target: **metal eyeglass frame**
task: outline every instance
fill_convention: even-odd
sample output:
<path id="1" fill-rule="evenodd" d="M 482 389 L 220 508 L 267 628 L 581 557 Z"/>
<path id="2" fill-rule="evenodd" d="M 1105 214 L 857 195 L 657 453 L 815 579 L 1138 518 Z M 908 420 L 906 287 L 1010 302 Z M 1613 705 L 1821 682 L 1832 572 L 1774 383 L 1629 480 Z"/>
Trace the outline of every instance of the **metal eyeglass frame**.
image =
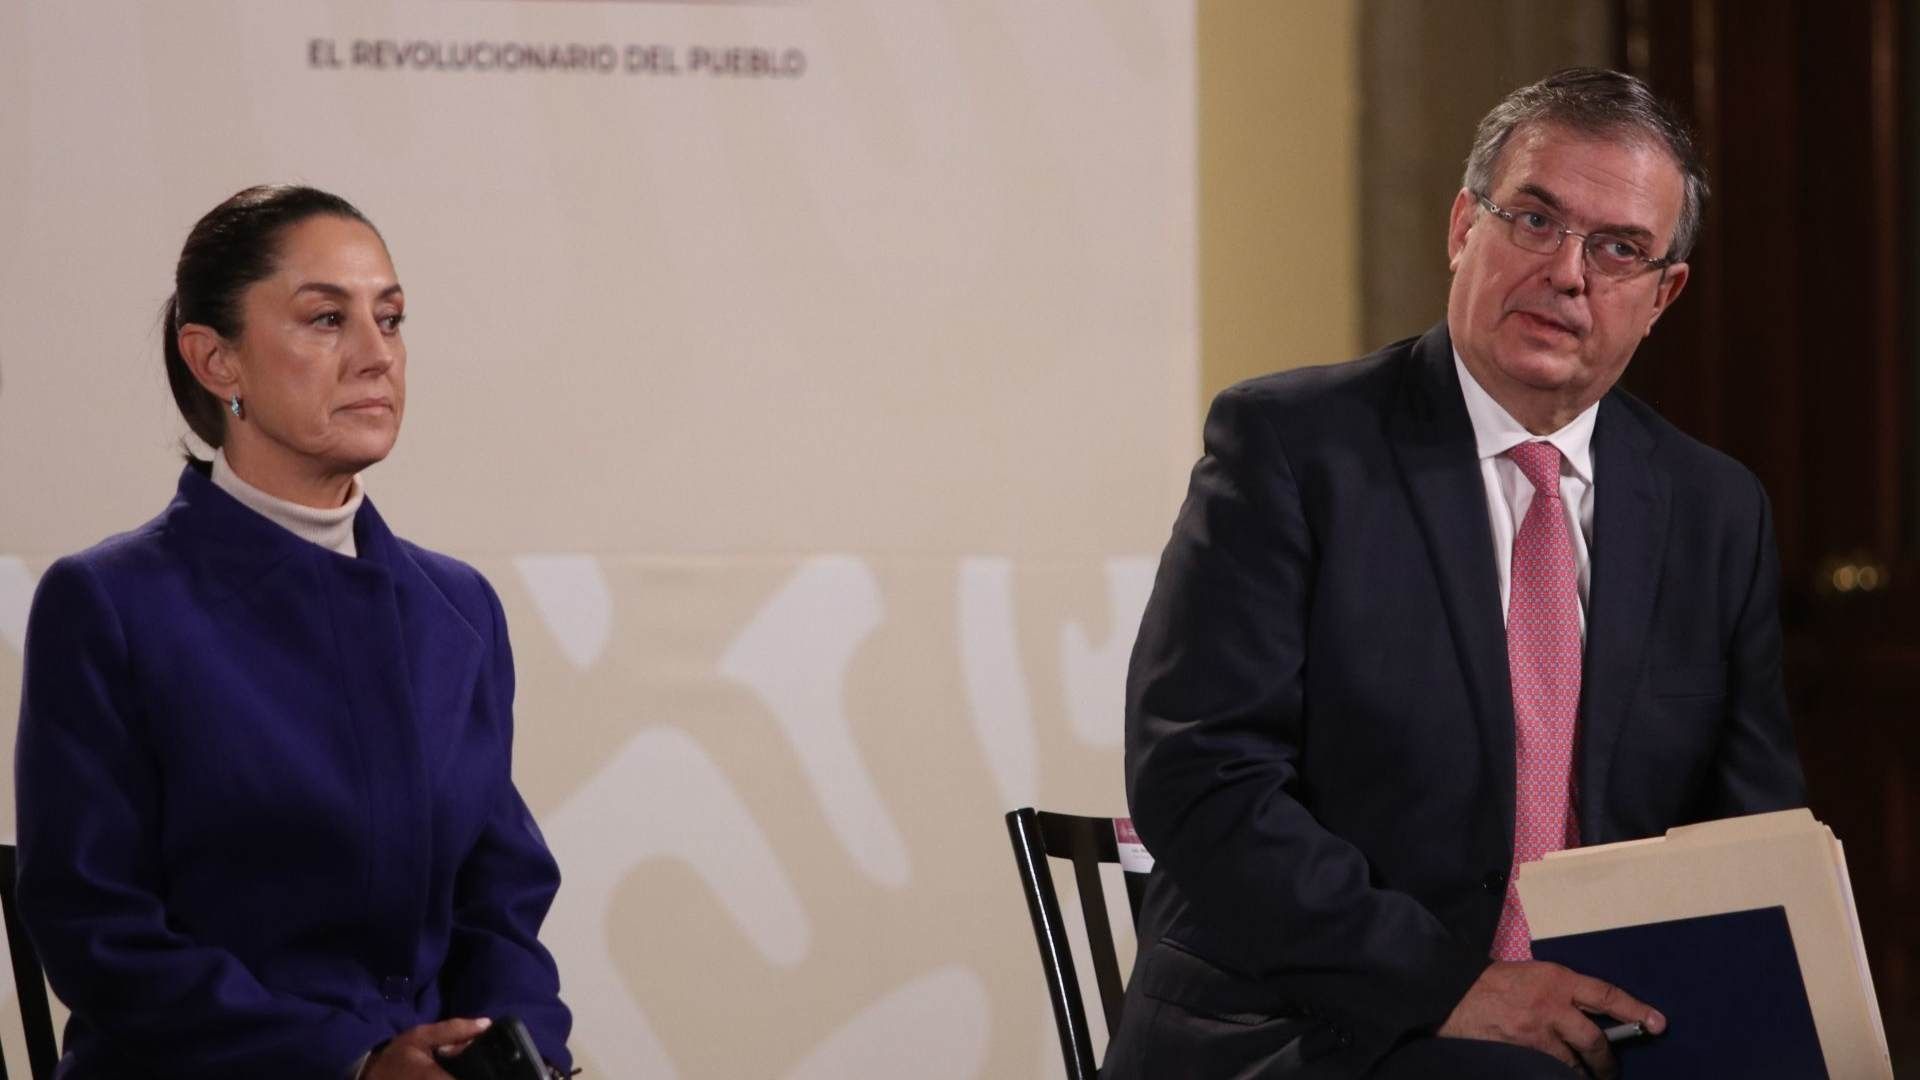
<path id="1" fill-rule="evenodd" d="M 1641 254 L 1634 256 L 1638 266 L 1619 273 L 1611 272 L 1596 261 L 1593 242 L 1597 239 L 1610 239 L 1626 244 L 1638 251 L 1640 246 L 1631 239 L 1608 233 L 1594 233 L 1584 234 L 1573 231 L 1552 215 L 1540 210 L 1513 210 L 1497 205 L 1483 193 L 1473 192 L 1481 206 L 1507 224 L 1509 240 L 1522 249 L 1541 254 L 1556 254 L 1570 235 L 1581 240 L 1583 262 L 1596 273 L 1613 280 L 1625 280 L 1653 268 L 1663 272 L 1678 261 L 1670 255 L 1656 258 Z M 1518 213 L 1535 215 L 1550 223 L 1558 237 L 1551 251 L 1537 251 L 1516 240 L 1518 225 L 1515 219 Z"/>

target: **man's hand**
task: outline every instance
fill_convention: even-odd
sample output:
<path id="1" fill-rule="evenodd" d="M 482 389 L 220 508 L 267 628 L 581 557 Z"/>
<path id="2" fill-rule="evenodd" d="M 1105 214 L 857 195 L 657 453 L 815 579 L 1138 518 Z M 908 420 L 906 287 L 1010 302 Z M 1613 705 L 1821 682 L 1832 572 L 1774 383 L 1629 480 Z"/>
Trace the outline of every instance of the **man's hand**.
<path id="1" fill-rule="evenodd" d="M 1483 971 L 1437 1032 L 1440 1036 L 1498 1041 L 1538 1049 L 1577 1069 L 1583 1065 L 1601 1080 L 1617 1075 L 1617 1064 L 1601 1029 L 1584 1012 L 1606 1015 L 1623 1022 L 1642 1021 L 1650 1034 L 1664 1032 L 1667 1020 L 1657 1011 L 1608 983 L 1547 962 L 1495 962 Z"/>
<path id="2" fill-rule="evenodd" d="M 449 1076 L 435 1060 L 435 1050 L 445 1054 L 457 1053 L 490 1026 L 491 1020 L 483 1019 L 454 1019 L 418 1026 L 396 1036 L 371 1057 L 361 1075 L 362 1080 L 448 1080 Z"/>

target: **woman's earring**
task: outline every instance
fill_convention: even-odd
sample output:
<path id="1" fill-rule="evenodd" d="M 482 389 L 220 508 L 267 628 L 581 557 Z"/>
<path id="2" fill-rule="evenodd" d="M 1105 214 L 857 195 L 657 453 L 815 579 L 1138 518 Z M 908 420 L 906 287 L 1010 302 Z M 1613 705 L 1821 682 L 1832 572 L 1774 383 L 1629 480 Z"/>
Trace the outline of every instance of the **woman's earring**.
<path id="1" fill-rule="evenodd" d="M 232 415 L 236 419 L 243 419 L 243 404 L 240 396 L 236 393 L 229 398 L 228 407 Z"/>

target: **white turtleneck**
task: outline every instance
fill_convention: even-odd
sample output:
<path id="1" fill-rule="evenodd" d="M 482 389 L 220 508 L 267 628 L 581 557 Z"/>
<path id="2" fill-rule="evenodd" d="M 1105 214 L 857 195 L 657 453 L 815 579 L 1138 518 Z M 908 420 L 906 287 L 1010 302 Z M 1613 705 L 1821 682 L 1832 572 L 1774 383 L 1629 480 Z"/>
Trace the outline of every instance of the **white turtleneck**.
<path id="1" fill-rule="evenodd" d="M 363 487 L 357 475 L 353 480 L 351 493 L 342 506 L 330 509 L 319 509 L 305 506 L 276 497 L 249 484 L 234 473 L 221 450 L 216 449 L 212 464 L 212 482 L 243 505 L 303 539 L 348 557 L 357 556 L 353 530 L 354 520 L 363 500 Z"/>

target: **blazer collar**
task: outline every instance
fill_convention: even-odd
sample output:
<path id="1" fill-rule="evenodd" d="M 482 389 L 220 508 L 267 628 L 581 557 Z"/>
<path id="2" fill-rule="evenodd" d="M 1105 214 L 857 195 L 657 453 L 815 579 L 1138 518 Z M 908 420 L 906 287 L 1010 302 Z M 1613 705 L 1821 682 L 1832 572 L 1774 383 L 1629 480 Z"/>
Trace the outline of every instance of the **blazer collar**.
<path id="1" fill-rule="evenodd" d="M 407 558 L 370 498 L 364 498 L 354 520 L 355 544 L 360 556 L 354 560 L 309 542 L 244 505 L 214 484 L 204 463 L 193 461 L 183 468 L 174 497 L 160 518 L 161 527 L 181 537 L 190 556 L 206 568 L 219 587 L 230 593 L 240 591 L 287 560 L 304 556 L 335 560 L 364 569 L 380 568 L 392 573 Z"/>
<path id="2" fill-rule="evenodd" d="M 1624 393 L 1616 389 L 1602 399 L 1594 433 L 1595 503 L 1587 643 L 1583 669 L 1581 718 L 1578 730 L 1576 793 L 1584 842 L 1593 843 L 1619 839 L 1604 812 L 1610 767 L 1645 665 L 1646 644 L 1662 570 L 1671 506 L 1671 477 L 1656 457 L 1657 437 L 1629 403 Z"/>
<path id="3" fill-rule="evenodd" d="M 1443 321 L 1415 342 L 1398 396 L 1388 416 L 1388 435 L 1407 495 L 1422 529 L 1479 730 L 1484 769 L 1491 788 L 1493 819 L 1483 823 L 1511 848 L 1515 778 L 1512 702 L 1493 543 L 1474 435 L 1456 373 L 1449 333 Z"/>

